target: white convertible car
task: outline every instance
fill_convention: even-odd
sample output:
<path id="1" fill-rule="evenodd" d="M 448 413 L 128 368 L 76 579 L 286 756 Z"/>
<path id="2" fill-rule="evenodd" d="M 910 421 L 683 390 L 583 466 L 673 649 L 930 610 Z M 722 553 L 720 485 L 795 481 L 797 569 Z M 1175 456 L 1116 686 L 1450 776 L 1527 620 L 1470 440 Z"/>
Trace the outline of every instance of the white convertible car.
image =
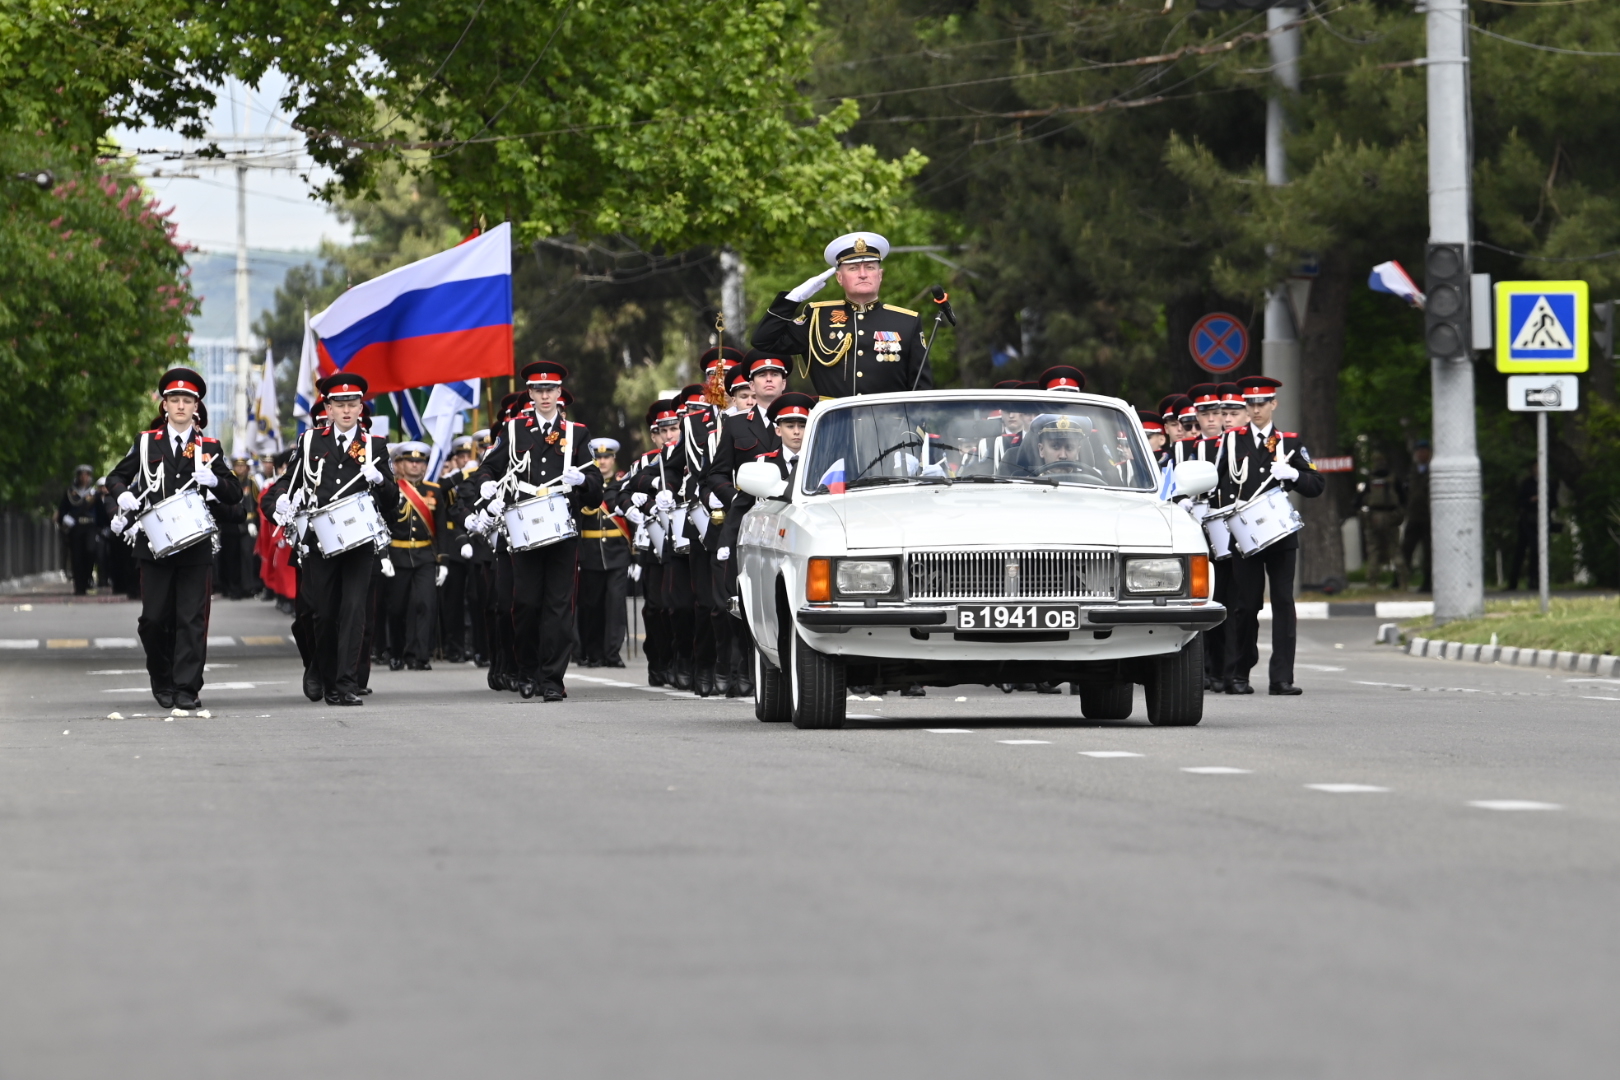
<path id="1" fill-rule="evenodd" d="M 803 450 L 789 482 L 768 461 L 744 464 L 737 485 L 758 500 L 740 524 L 738 549 L 741 602 L 756 642 L 756 712 L 760 721 L 792 721 L 801 728 L 842 727 L 848 684 L 895 690 L 910 685 L 1073 683 L 1087 719 L 1125 719 L 1133 707 L 1133 683 L 1144 685 L 1148 721 L 1162 725 L 1196 725 L 1203 714 L 1203 658 L 1198 631 L 1221 624 L 1226 610 L 1213 601 L 1206 538 L 1187 512 L 1160 497 L 1161 478 L 1134 412 L 1120 399 L 1063 392 L 966 390 L 864 396 L 823 402 L 810 417 Z M 1206 462 L 1187 462 L 1175 470 L 1176 493 L 1195 496 L 1215 487 L 1215 469 Z"/>

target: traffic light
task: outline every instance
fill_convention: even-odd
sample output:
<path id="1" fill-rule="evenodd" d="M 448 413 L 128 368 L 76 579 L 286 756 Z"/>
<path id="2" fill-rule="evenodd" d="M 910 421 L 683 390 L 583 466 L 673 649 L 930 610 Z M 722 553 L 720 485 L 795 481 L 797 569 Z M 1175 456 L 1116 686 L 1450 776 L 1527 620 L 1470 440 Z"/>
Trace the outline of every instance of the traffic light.
<path id="1" fill-rule="evenodd" d="M 1597 302 L 1593 307 L 1594 316 L 1592 334 L 1600 357 L 1612 361 L 1615 355 L 1615 328 L 1614 321 L 1616 301 Z"/>
<path id="2" fill-rule="evenodd" d="M 1429 243 L 1426 257 L 1426 339 L 1429 355 L 1434 358 L 1457 361 L 1468 361 L 1471 335 L 1469 304 L 1471 287 L 1466 245 L 1450 243 Z"/>

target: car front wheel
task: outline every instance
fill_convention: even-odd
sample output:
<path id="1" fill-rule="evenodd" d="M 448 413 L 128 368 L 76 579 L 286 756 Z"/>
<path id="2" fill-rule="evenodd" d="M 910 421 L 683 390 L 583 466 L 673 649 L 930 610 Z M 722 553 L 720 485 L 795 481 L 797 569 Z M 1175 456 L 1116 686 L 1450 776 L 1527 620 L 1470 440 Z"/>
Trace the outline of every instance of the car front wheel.
<path id="1" fill-rule="evenodd" d="M 1204 705 L 1202 635 L 1195 636 L 1179 652 L 1155 657 L 1144 686 L 1148 721 L 1155 726 L 1193 726 L 1200 722 Z"/>
<path id="2" fill-rule="evenodd" d="M 793 643 L 790 679 L 792 690 L 792 722 L 800 729 L 836 729 L 844 727 L 847 695 L 844 664 L 842 658 L 819 653 L 804 642 L 800 635 L 791 631 Z"/>

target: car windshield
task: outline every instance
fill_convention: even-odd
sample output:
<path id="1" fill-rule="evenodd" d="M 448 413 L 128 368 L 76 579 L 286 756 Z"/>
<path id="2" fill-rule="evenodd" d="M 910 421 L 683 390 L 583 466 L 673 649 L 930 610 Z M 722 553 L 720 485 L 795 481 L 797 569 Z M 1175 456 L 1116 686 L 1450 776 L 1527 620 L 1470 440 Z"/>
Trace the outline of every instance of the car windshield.
<path id="1" fill-rule="evenodd" d="M 1068 402 L 1055 395 L 1039 400 L 986 396 L 982 398 L 926 399 L 836 409 L 817 421 L 805 468 L 800 473 L 803 491 L 813 494 L 884 485 L 978 483 L 1030 483 L 1154 490 L 1158 476 L 1136 431 L 1137 421 L 1119 408 L 1079 400 Z"/>

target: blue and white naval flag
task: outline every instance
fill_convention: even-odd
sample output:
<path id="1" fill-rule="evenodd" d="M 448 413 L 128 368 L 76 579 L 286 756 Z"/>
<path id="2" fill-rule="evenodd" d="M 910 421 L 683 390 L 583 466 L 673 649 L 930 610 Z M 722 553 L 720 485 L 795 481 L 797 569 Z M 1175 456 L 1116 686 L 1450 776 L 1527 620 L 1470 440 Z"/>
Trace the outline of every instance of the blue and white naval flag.
<path id="1" fill-rule="evenodd" d="M 1372 268 L 1368 281 L 1369 287 L 1373 290 L 1401 297 L 1413 306 L 1422 309 L 1425 303 L 1425 296 L 1398 261 L 1391 260 L 1377 265 Z"/>
<path id="2" fill-rule="evenodd" d="M 481 392 L 481 379 L 473 378 L 434 385 L 421 419 L 423 426 L 433 440 L 427 475 L 431 479 L 437 479 L 442 464 L 450 453 L 457 420 L 464 412 L 476 408 Z"/>
<path id="3" fill-rule="evenodd" d="M 316 384 L 320 376 L 318 369 L 319 360 L 315 334 L 310 324 L 307 308 L 304 314 L 305 327 L 294 397 L 294 415 L 297 433 L 301 435 L 310 426 L 310 411 L 317 398 Z"/>

